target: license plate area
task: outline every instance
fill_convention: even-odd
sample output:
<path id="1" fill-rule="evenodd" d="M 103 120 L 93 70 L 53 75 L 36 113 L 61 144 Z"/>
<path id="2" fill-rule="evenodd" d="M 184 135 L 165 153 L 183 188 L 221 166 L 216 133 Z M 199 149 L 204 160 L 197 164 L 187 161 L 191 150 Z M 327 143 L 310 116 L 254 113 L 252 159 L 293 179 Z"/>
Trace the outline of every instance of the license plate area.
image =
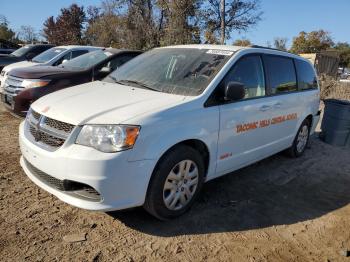
<path id="1" fill-rule="evenodd" d="M 13 96 L 5 94 L 1 94 L 1 101 L 12 108 L 13 110 L 14 106 L 14 101 Z"/>

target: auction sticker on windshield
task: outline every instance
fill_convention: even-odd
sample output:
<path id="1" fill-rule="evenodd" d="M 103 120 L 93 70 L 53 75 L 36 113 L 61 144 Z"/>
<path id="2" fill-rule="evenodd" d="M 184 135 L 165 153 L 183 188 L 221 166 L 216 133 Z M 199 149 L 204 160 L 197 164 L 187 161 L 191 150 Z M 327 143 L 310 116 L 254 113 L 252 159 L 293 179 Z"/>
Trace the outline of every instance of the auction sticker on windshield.
<path id="1" fill-rule="evenodd" d="M 220 50 L 209 50 L 205 53 L 219 55 L 231 56 L 233 53 L 232 51 Z"/>

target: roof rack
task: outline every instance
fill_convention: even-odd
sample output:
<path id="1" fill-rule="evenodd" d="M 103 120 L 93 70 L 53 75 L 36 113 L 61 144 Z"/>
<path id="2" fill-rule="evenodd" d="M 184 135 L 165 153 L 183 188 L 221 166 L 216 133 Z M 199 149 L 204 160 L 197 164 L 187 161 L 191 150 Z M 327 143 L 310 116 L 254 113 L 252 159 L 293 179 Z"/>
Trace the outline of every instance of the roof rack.
<path id="1" fill-rule="evenodd" d="M 283 50 L 278 49 L 276 48 L 266 47 L 258 45 L 251 45 L 248 47 L 254 48 L 258 48 L 272 50 L 278 51 L 282 52 L 291 53 L 291 52 Z"/>

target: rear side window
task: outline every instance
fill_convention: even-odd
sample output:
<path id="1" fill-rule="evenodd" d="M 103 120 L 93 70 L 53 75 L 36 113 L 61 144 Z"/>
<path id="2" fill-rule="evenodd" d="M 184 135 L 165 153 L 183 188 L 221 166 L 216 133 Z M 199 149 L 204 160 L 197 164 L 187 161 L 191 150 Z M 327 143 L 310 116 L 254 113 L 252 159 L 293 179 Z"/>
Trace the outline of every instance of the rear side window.
<path id="1" fill-rule="evenodd" d="M 129 55 L 125 55 L 119 56 L 115 58 L 109 62 L 109 66 L 113 71 L 120 67 L 122 65 L 130 60 L 136 56 L 137 55 L 127 54 Z"/>
<path id="2" fill-rule="evenodd" d="M 249 56 L 244 57 L 237 62 L 229 72 L 226 76 L 224 80 L 224 85 L 231 81 L 235 82 L 239 82 L 243 84 L 245 88 L 246 92 L 245 98 L 251 98 L 263 96 L 265 95 L 265 84 L 264 73 L 261 59 L 259 55 Z"/>
<path id="3" fill-rule="evenodd" d="M 318 88 L 317 82 L 317 78 L 314 71 L 312 67 L 308 62 L 297 59 L 295 59 L 296 69 L 297 69 L 298 81 L 298 86 L 299 90 L 306 90 Z"/>
<path id="4" fill-rule="evenodd" d="M 72 55 L 71 59 L 72 59 L 81 55 L 84 54 L 88 53 L 88 50 L 74 50 L 76 51 L 72 51 Z"/>
<path id="5" fill-rule="evenodd" d="M 37 47 L 33 48 L 32 52 L 36 54 L 37 55 L 51 48 L 53 46 L 35 46 Z"/>
<path id="6" fill-rule="evenodd" d="M 286 92 L 297 91 L 297 86 L 296 75 L 293 60 L 289 58 L 285 57 L 275 56 L 265 56 L 264 60 L 266 65 L 270 83 L 271 89 L 272 94 L 277 94 Z"/>

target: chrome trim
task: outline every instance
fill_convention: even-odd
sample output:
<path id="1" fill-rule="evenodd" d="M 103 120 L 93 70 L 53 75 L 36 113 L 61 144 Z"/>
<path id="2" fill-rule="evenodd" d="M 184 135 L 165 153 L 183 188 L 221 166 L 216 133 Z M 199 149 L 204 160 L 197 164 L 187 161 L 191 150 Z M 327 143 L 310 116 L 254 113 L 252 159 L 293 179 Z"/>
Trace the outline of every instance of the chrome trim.
<path id="1" fill-rule="evenodd" d="M 21 85 L 24 79 L 11 76 L 8 76 L 5 81 L 3 88 L 3 89 L 5 93 L 10 95 L 15 96 L 21 91 L 25 88 L 21 86 Z"/>
<path id="2" fill-rule="evenodd" d="M 49 118 L 34 111 L 30 109 L 27 115 L 25 123 L 25 134 L 28 139 L 33 143 L 44 149 L 52 152 L 56 150 L 62 146 L 73 131 L 76 126 L 66 123 L 62 122 L 62 124 L 70 125 L 72 128 L 69 133 L 50 126 L 46 123 L 46 120 L 49 119 L 53 121 L 61 122 L 60 121 Z M 34 116 L 35 113 L 38 116 Z"/>

